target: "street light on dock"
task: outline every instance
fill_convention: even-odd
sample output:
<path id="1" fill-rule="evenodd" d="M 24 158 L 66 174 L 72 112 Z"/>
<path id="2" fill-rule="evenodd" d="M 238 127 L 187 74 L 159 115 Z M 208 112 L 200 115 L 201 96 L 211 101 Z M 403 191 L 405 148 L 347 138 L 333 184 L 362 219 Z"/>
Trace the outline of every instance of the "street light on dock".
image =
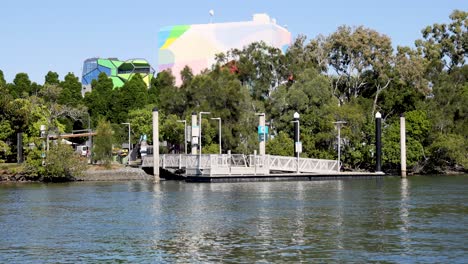
<path id="1" fill-rule="evenodd" d="M 300 171 L 299 162 L 300 154 L 302 151 L 302 145 L 300 141 L 300 125 L 299 118 L 300 116 L 298 112 L 295 112 L 293 116 L 294 130 L 294 136 L 295 146 L 294 144 L 295 153 L 297 157 L 297 171 L 298 175 Z"/>
<path id="2" fill-rule="evenodd" d="M 344 121 L 335 121 L 337 122 L 333 122 L 338 131 L 338 152 L 337 167 L 337 171 L 340 172 L 341 167 L 340 163 L 341 147 L 341 142 L 340 133 L 341 127 L 342 125 L 348 123 Z"/>

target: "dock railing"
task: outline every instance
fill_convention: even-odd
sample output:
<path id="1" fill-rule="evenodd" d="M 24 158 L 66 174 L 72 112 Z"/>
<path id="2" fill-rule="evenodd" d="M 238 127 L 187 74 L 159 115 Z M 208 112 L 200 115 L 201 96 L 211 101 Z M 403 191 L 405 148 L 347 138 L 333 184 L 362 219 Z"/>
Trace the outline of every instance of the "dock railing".
<path id="1" fill-rule="evenodd" d="M 160 156 L 160 164 L 163 169 L 185 169 L 186 174 L 195 175 L 263 175 L 281 172 L 286 173 L 299 171 L 299 173 L 327 173 L 336 172 L 338 168 L 338 164 L 336 160 L 331 160 L 302 158 L 268 155 L 220 154 L 187 155 L 183 154 L 164 154 Z M 142 160 L 142 167 L 152 167 L 153 160 L 151 156 L 145 156 Z"/>

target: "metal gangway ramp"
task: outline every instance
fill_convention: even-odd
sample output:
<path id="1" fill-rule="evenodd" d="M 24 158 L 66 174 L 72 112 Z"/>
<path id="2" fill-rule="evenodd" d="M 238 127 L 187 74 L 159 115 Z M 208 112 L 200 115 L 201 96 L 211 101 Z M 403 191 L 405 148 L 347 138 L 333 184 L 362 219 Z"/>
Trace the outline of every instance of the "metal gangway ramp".
<path id="1" fill-rule="evenodd" d="M 338 171 L 338 161 L 334 160 L 315 159 L 268 155 L 221 154 L 205 154 L 201 155 L 179 154 L 162 154 L 159 158 L 159 164 L 162 169 L 179 170 L 184 169 L 186 175 L 212 176 L 227 175 L 267 175 L 275 173 L 307 173 L 311 174 L 318 173 L 333 173 Z M 142 163 L 141 167 L 146 168 L 153 167 L 153 156 L 147 155 L 142 158 Z"/>

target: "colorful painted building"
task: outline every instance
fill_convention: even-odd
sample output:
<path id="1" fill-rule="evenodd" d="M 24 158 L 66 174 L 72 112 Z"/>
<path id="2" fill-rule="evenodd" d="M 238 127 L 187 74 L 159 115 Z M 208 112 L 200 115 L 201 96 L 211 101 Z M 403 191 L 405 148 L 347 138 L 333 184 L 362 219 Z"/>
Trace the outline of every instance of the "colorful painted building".
<path id="1" fill-rule="evenodd" d="M 160 30 L 158 34 L 158 71 L 170 69 L 176 78 L 176 85 L 181 84 L 180 72 L 185 66 L 189 66 L 195 75 L 203 70 L 212 66 L 215 61 L 215 54 L 228 51 L 234 48 L 240 49 L 254 42 L 263 41 L 268 45 L 278 48 L 285 51 L 291 43 L 291 33 L 286 29 L 276 24 L 275 20 L 270 18 L 267 14 L 255 14 L 252 21 L 224 23 L 219 23 L 188 25 L 181 25 L 165 27 Z"/>
<path id="2" fill-rule="evenodd" d="M 133 59 L 125 61 L 122 61 L 116 58 L 109 58 L 105 59 L 99 58 L 91 58 L 84 61 L 82 80 L 82 95 L 91 91 L 91 81 L 97 79 L 100 73 L 103 72 L 113 80 L 114 89 L 121 87 L 136 74 L 140 74 L 147 85 L 148 88 L 154 75 L 154 70 L 146 60 L 142 59 Z"/>

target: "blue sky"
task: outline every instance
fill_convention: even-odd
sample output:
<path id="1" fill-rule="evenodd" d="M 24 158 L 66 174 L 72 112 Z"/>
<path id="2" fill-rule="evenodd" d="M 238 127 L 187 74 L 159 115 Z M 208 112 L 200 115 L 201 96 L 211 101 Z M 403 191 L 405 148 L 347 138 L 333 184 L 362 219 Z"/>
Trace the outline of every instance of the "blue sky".
<path id="1" fill-rule="evenodd" d="M 319 34 L 327 35 L 333 32 L 341 25 L 357 26 L 362 25 L 376 30 L 391 37 L 394 46 L 401 45 L 413 46 L 416 39 L 421 37 L 420 31 L 426 26 L 435 23 L 447 23 L 451 12 L 455 9 L 468 10 L 468 1 L 464 0 L 395 0 L 391 1 L 363 0 L 336 0 L 332 1 L 298 0 L 281 1 L 271 0 L 172 0 L 167 1 L 147 0 L 135 1 L 109 0 L 13 0 L 0 3 L 0 68 L 4 73 L 7 81 L 11 82 L 18 72 L 27 72 L 32 81 L 42 84 L 46 73 L 51 70 L 59 73 L 61 80 L 69 71 L 80 77 L 83 60 L 92 57 L 117 57 L 121 59 L 145 58 L 155 65 L 157 61 L 157 35 L 159 28 L 170 25 L 206 23 L 210 22 L 209 9 L 215 10 L 214 22 L 250 21 L 254 13 L 266 13 L 277 20 L 278 25 L 287 25 L 294 37 L 303 33 L 311 39 Z"/>

